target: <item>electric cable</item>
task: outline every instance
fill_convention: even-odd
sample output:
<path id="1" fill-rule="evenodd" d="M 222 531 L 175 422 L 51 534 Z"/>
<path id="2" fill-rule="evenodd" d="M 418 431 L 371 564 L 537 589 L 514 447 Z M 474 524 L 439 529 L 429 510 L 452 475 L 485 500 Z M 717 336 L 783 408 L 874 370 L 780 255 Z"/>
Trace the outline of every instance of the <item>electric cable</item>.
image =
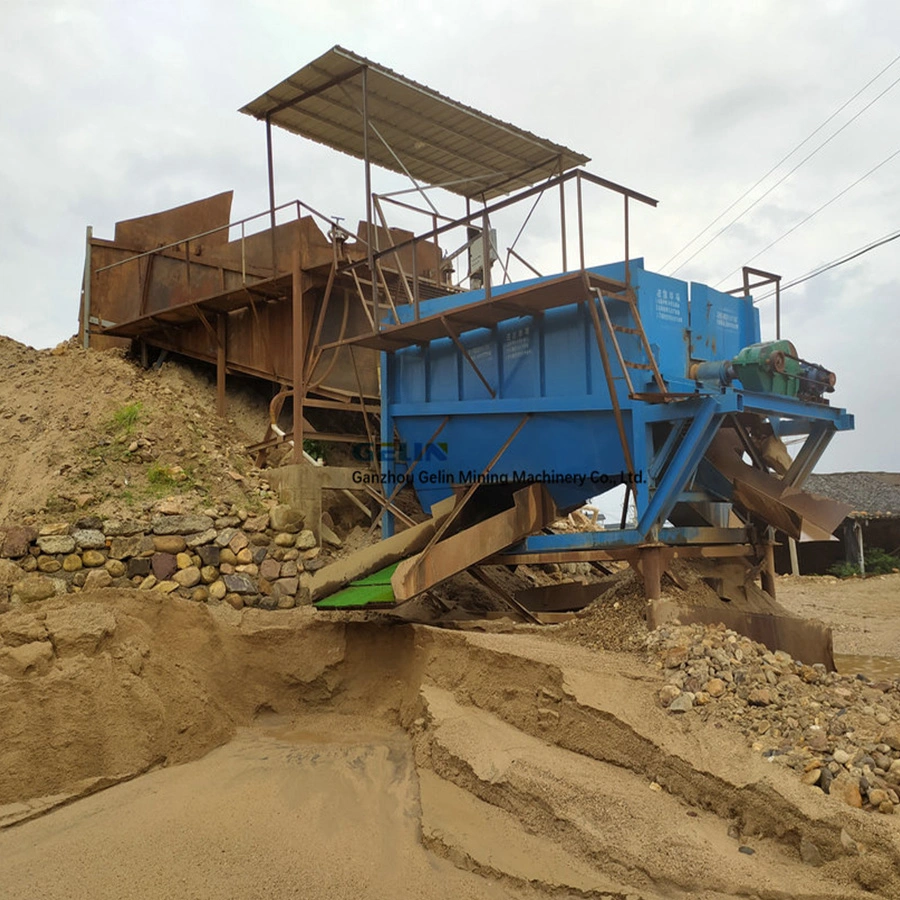
<path id="1" fill-rule="evenodd" d="M 719 230 L 705 243 L 668 274 L 674 275 L 763 200 L 879 100 L 900 82 L 898 77 L 820 144 L 726 225 Z M 900 59 L 899 55 L 871 80 L 777 164 L 702 231 L 664 264 L 663 269 L 708 230 L 779 167 L 836 115 Z"/>
<path id="2" fill-rule="evenodd" d="M 781 292 L 797 286 L 831 270 L 841 266 L 895 240 L 900 239 L 900 229 L 882 237 L 858 249 L 819 266 L 785 284 L 780 287 Z M 776 291 L 773 290 L 755 299 L 753 303 L 758 303 L 775 295 Z"/>
<path id="3" fill-rule="evenodd" d="M 789 229 L 760 250 L 742 264 L 747 265 L 756 259 L 806 223 L 823 210 L 842 197 L 859 184 L 900 154 L 900 149 L 898 149 L 848 186 L 802 219 Z M 717 287 L 741 270 L 742 266 L 738 266 L 713 286 Z"/>

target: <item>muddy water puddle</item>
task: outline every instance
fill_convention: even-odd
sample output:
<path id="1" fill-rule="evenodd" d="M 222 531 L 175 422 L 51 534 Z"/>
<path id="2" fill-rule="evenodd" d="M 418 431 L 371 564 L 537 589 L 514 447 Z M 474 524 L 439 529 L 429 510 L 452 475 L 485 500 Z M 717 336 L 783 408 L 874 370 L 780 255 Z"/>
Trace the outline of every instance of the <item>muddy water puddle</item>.
<path id="1" fill-rule="evenodd" d="M 863 674 L 870 679 L 876 681 L 900 679 L 900 659 L 895 657 L 840 654 L 835 654 L 834 657 L 836 666 L 839 673 L 847 675 Z"/>

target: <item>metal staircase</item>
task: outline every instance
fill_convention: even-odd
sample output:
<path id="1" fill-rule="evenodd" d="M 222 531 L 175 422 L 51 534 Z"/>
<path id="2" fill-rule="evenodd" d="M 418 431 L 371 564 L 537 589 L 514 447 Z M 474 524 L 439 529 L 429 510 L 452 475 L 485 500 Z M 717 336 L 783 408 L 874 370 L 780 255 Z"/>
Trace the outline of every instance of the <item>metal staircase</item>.
<path id="1" fill-rule="evenodd" d="M 629 369 L 651 372 L 659 393 L 665 395 L 669 393 L 667 387 L 658 367 L 641 320 L 634 295 L 630 290 L 623 295 L 608 299 L 599 288 L 594 288 L 593 292 L 599 301 L 599 306 L 617 358 L 623 374 L 630 398 L 645 399 L 645 395 L 635 392 Z M 639 337 L 648 363 L 625 359 L 616 334 L 628 334 Z M 634 326 L 619 325 L 612 322 L 607 305 L 609 299 L 626 304 Z"/>

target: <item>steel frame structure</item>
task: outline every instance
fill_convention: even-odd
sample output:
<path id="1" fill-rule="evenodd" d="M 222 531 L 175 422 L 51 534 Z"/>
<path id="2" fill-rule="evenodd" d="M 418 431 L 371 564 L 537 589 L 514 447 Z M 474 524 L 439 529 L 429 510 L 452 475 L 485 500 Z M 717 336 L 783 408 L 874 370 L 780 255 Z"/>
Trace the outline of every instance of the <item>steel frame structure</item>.
<path id="1" fill-rule="evenodd" d="M 345 348 L 355 370 L 354 347 L 381 349 L 382 373 L 389 367 L 391 348 L 426 340 L 429 327 L 451 340 L 491 396 L 486 402 L 467 405 L 466 415 L 509 413 L 521 418 L 484 471 L 489 473 L 531 415 L 554 410 L 553 401 L 501 399 L 460 338 L 466 330 L 518 316 L 529 316 L 573 299 L 568 295 L 538 302 L 529 291 L 507 284 L 512 259 L 540 278 L 539 270 L 515 249 L 537 203 L 550 191 L 558 192 L 560 273 L 582 283 L 575 300 L 589 313 L 615 415 L 618 436 L 631 474 L 639 460 L 653 476 L 633 489 L 639 517 L 635 527 L 619 530 L 565 535 L 535 535 L 502 556 L 503 561 L 629 558 L 643 568 L 648 596 L 658 596 L 663 551 L 771 555 L 757 529 L 749 523 L 740 528 L 665 528 L 666 519 L 676 504 L 692 493 L 687 489 L 716 433 L 727 419 L 748 411 L 767 417 L 776 435 L 809 435 L 784 482 L 799 488 L 836 431 L 852 427 L 852 417 L 840 410 L 735 389 L 699 390 L 694 382 L 664 382 L 636 309 L 631 270 L 630 203 L 657 206 L 657 200 L 568 164 L 563 152 L 520 171 L 485 176 L 482 190 L 465 192 L 466 213 L 455 217 L 441 214 L 428 193 L 434 187 L 454 190 L 453 182 L 422 185 L 370 116 L 369 63 L 363 62 L 271 106 L 264 113 L 269 208 L 264 212 L 221 228 L 241 227 L 242 250 L 246 224 L 266 216 L 271 237 L 271 264 L 265 277 L 251 275 L 242 252 L 242 296 L 216 294 L 170 310 L 173 321 L 199 319 L 215 340 L 220 412 L 224 410 L 227 314 L 242 304 L 255 308 L 253 301 L 291 303 L 291 343 L 295 351 L 290 379 L 273 402 L 273 426 L 281 405 L 289 395 L 295 408 L 293 434 L 271 431 L 255 449 L 261 453 L 278 441 L 293 440 L 293 460 L 303 461 L 304 407 L 339 402 L 312 395 L 315 369 L 324 352 Z M 300 200 L 277 205 L 273 129 L 281 112 L 299 109 L 334 90 L 341 91 L 345 108 L 359 117 L 365 200 L 365 234 L 357 234 L 356 254 L 344 253 L 349 231 Z M 586 261 L 584 185 L 594 185 L 621 196 L 624 278 L 619 283 L 593 282 Z M 421 315 L 422 300 L 455 292 L 445 281 L 440 242 L 460 230 L 481 243 L 483 301 L 478 310 L 463 306 L 437 318 Z M 279 267 L 276 244 L 277 214 L 288 208 L 327 223 L 334 253 L 327 272 L 306 270 L 300 247 L 293 250 L 290 268 Z M 336 284 L 352 286 L 372 330 L 323 344 L 322 328 Z M 533 204 L 506 255 L 501 285 L 492 278 L 492 217 L 528 200 Z M 357 370 L 358 395 L 355 399 L 368 442 L 393 443 L 395 411 L 382 395 L 380 425 L 371 421 L 374 397 L 366 396 Z M 383 146 L 413 187 L 377 195 L 372 184 L 373 140 Z M 126 324 L 93 322 L 90 312 L 90 279 L 86 274 L 84 332 L 98 324 L 102 334 L 133 334 L 159 327 L 160 314 Z M 431 227 L 395 241 L 384 210 L 385 203 L 429 218 Z M 630 332 L 642 340 L 643 361 L 633 364 L 651 374 L 635 390 L 616 332 Z M 169 252 L 183 247 L 185 264 L 191 270 L 191 244 L 209 235 L 207 231 L 96 270 L 95 274 Z M 746 268 L 741 293 L 774 281 L 776 288 L 776 331 L 780 338 L 779 276 Z M 384 537 L 393 533 L 398 488 L 374 495 L 381 509 Z M 574 186 L 577 266 L 569 265 L 569 218 L 566 188 Z M 623 302 L 635 320 L 630 327 L 613 324 L 608 307 Z M 437 248 L 438 267 L 426 278 L 420 264 L 423 245 Z M 650 428 L 657 422 L 677 423 L 661 446 L 654 446 Z M 495 199 L 508 184 L 527 182 L 533 170 L 532 184 L 503 199 Z M 441 532 L 445 532 L 476 492 L 468 489 Z M 324 282 L 324 291 L 317 307 L 307 303 L 311 290 Z M 428 209 L 397 199 L 405 193 L 417 193 Z M 434 436 L 438 436 L 454 411 L 448 407 Z M 628 392 L 621 398 L 614 382 L 624 378 Z M 319 438 L 339 440 L 362 438 L 329 434 Z M 348 85 L 357 80 L 359 97 L 351 96 Z M 432 551 L 440 533 L 424 552 Z"/>

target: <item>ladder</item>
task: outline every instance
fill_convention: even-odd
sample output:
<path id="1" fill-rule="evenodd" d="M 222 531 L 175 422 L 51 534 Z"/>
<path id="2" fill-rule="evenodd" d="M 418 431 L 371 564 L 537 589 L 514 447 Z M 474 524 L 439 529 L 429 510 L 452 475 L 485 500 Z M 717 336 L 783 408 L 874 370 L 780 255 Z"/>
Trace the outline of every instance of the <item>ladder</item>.
<path id="1" fill-rule="evenodd" d="M 634 326 L 617 325 L 612 322 L 607 305 L 607 299 L 599 288 L 591 288 L 599 301 L 600 308 L 628 389 L 629 397 L 633 399 L 637 397 L 629 370 L 641 370 L 651 372 L 655 383 L 661 395 L 668 395 L 669 391 L 662 377 L 652 351 L 638 311 L 634 293 L 629 290 L 623 295 L 610 298 L 627 305 Z M 629 334 L 639 337 L 648 363 L 624 359 L 617 334 Z M 646 399 L 646 394 L 640 397 Z"/>

